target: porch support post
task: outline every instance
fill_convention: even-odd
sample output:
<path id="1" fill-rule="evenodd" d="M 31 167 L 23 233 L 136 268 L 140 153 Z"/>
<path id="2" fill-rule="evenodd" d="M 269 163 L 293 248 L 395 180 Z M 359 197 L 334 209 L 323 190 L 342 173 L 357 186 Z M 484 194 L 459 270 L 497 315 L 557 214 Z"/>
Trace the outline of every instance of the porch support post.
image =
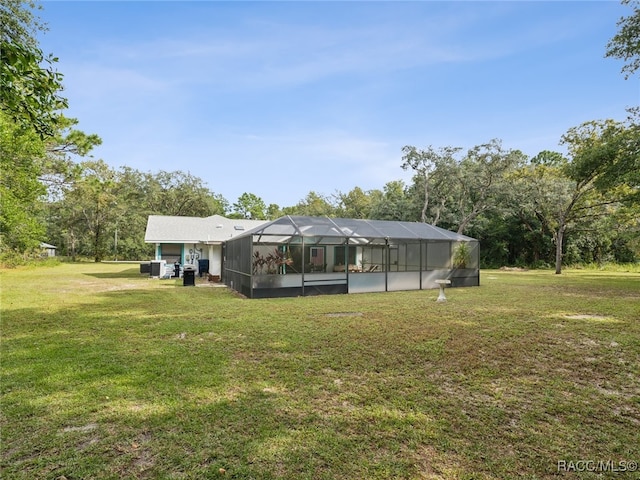
<path id="1" fill-rule="evenodd" d="M 390 270 L 390 254 L 389 241 L 389 237 L 385 237 L 385 255 L 386 259 L 385 280 L 385 292 L 388 291 L 388 274 Z"/>
<path id="2" fill-rule="evenodd" d="M 343 246 L 344 252 L 345 265 L 345 269 L 347 284 L 347 290 L 349 293 L 349 280 L 350 276 L 349 261 L 349 247 L 350 245 L 349 240 L 349 236 L 348 238 L 347 236 L 345 245 Z M 355 259 L 354 257 L 354 261 L 355 263 Z M 355 257 L 355 252 L 354 255 Z"/>
<path id="3" fill-rule="evenodd" d="M 301 254 L 302 262 L 302 274 L 301 276 L 302 280 L 302 284 L 301 288 L 302 296 L 305 296 L 305 264 L 306 266 L 305 259 L 305 249 L 304 236 L 301 236 L 301 244 L 302 256 Z"/>
<path id="4" fill-rule="evenodd" d="M 420 261 L 419 268 L 420 275 L 419 280 L 419 289 L 422 290 L 422 275 L 423 257 L 422 259 L 423 251 L 422 246 L 423 242 L 421 238 L 419 241 L 419 263 Z"/>

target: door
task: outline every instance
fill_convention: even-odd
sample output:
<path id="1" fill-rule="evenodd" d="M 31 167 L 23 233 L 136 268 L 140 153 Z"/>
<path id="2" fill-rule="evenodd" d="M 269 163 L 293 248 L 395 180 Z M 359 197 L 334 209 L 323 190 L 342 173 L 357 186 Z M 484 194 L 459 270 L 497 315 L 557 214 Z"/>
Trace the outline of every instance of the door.
<path id="1" fill-rule="evenodd" d="M 325 268 L 325 254 L 324 247 L 310 247 L 310 262 L 312 266 L 312 272 L 324 272 Z"/>

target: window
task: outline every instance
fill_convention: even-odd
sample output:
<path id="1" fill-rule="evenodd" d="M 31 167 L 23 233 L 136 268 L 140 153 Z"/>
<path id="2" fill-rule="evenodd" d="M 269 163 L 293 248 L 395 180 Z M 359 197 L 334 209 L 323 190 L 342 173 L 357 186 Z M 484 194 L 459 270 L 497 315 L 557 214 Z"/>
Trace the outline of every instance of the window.
<path id="1" fill-rule="evenodd" d="M 161 260 L 165 260 L 169 263 L 182 262 L 182 244 L 172 244 L 162 243 L 160 249 L 160 254 Z"/>

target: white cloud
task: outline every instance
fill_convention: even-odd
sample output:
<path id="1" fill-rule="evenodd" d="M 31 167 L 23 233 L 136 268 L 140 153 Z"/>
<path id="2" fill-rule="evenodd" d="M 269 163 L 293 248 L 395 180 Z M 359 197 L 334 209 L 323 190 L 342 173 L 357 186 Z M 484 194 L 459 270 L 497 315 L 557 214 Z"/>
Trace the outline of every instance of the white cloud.
<path id="1" fill-rule="evenodd" d="M 251 22 L 240 29 L 214 27 L 203 33 L 201 26 L 192 33 L 178 37 L 165 32 L 138 42 L 117 43 L 109 42 L 95 46 L 95 51 L 102 64 L 126 64 L 133 89 L 146 79 L 151 87 L 155 85 L 149 78 L 163 78 L 174 84 L 192 85 L 207 84 L 213 87 L 235 90 L 250 88 L 261 89 L 305 84 L 336 76 L 353 74 L 364 77 L 398 70 L 444 63 L 477 61 L 510 53 L 514 47 L 510 44 L 485 38 L 467 44 L 462 33 L 480 19 L 474 16 L 454 21 L 436 14 L 419 19 L 410 19 L 403 24 L 377 17 L 374 24 L 339 25 L 298 24 L 296 19 L 274 19 Z M 113 78 L 112 88 L 122 87 L 129 80 L 123 71 L 119 76 L 107 68 L 103 79 Z M 89 73 L 97 71 L 92 65 L 84 65 Z"/>

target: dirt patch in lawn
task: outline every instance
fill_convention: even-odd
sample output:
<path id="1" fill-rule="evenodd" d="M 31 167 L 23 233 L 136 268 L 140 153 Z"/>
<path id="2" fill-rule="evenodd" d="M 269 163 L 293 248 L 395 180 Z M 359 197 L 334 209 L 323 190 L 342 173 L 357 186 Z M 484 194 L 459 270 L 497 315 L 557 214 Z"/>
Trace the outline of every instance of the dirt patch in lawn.
<path id="1" fill-rule="evenodd" d="M 606 316 L 589 314 L 578 314 L 574 315 L 564 315 L 565 318 L 575 320 L 607 320 L 611 318 Z"/>

